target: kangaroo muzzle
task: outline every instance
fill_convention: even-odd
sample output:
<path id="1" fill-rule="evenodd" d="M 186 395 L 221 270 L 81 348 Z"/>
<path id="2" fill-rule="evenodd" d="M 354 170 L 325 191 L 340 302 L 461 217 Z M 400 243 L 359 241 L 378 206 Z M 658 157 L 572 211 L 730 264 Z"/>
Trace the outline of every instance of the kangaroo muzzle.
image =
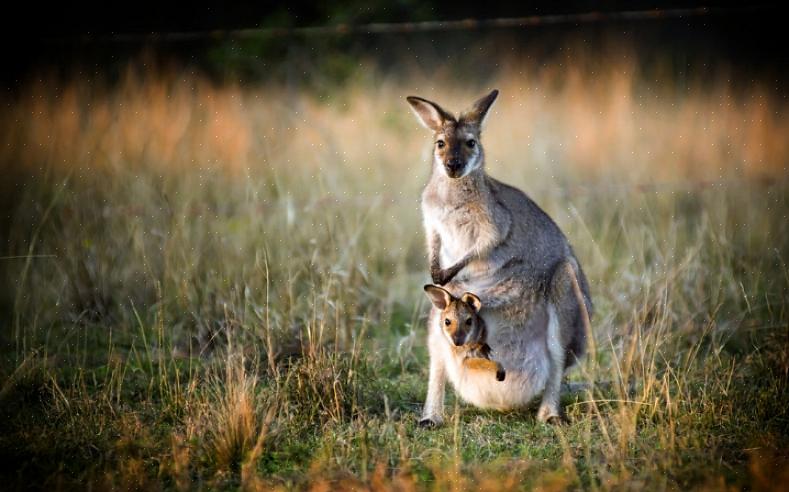
<path id="1" fill-rule="evenodd" d="M 465 164 L 458 158 L 450 158 L 445 164 L 445 166 L 448 176 L 454 178 L 459 177 L 462 173 L 463 168 Z"/>

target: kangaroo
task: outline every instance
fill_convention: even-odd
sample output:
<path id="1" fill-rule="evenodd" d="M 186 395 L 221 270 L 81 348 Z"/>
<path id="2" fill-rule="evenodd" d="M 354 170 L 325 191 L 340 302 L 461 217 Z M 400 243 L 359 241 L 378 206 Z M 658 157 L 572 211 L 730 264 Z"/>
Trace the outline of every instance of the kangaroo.
<path id="1" fill-rule="evenodd" d="M 499 92 L 495 90 L 473 103 L 470 109 L 456 117 L 434 102 L 414 96 L 406 98 L 420 122 L 434 134 L 432 174 L 422 194 L 422 211 L 428 249 L 431 279 L 455 296 L 466 291 L 475 292 L 484 306 L 478 314 L 484 319 L 488 332 L 487 341 L 507 373 L 507 380 L 493 386 L 485 376 L 473 372 L 464 377 L 448 344 L 442 343 L 441 312 L 434 305 L 428 319 L 428 345 L 430 357 L 430 371 L 427 396 L 420 425 L 440 425 L 443 421 L 444 387 L 447 378 L 463 399 L 479 407 L 505 410 L 524 407 L 539 393 L 543 394 L 537 416 L 543 422 L 560 422 L 559 393 L 564 372 L 584 354 L 592 306 L 587 280 L 566 238 L 552 219 L 524 193 L 489 176 L 484 170 L 485 158 L 480 138 L 482 124 Z"/>
<path id="2" fill-rule="evenodd" d="M 497 381 L 504 381 L 506 374 L 504 368 L 497 362 L 490 359 L 491 349 L 487 342 L 487 330 L 484 321 L 478 314 L 481 307 L 481 301 L 476 295 L 466 292 L 459 298 L 453 296 L 446 290 L 438 286 L 427 284 L 424 289 L 432 303 L 441 313 L 443 332 L 448 342 L 452 345 L 452 351 L 457 364 L 461 364 L 467 370 L 493 374 Z"/>

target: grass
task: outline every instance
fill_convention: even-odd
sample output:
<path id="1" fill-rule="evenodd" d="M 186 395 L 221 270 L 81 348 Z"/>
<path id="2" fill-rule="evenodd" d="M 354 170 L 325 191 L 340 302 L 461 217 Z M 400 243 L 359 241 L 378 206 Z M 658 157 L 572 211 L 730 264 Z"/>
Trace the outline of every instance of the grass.
<path id="1" fill-rule="evenodd" d="M 528 76 L 504 69 L 495 77 L 502 94 L 483 137 L 491 174 L 524 189 L 555 218 L 570 239 L 589 276 L 596 305 L 593 348 L 585 362 L 569 374 L 569 380 L 608 383 L 564 398 L 570 423 L 556 428 L 536 422 L 534 409 L 509 413 L 479 411 L 448 396 L 448 424 L 430 432 L 414 425 L 426 392 L 425 303 L 420 287 L 428 279 L 417 199 L 428 172 L 424 150 L 428 140 L 409 112 L 403 97 L 413 92 L 459 107 L 485 88 L 458 86 L 439 72 L 432 78 L 357 80 L 328 100 L 274 86 L 213 85 L 197 75 L 133 69 L 115 85 L 81 79 L 58 86 L 40 81 L 6 103 L 2 109 L 0 161 L 10 182 L 2 240 L 3 323 L 0 374 L 0 454 L 8 487 L 185 489 L 532 489 L 773 489 L 786 480 L 789 385 L 789 267 L 786 104 L 757 82 L 740 89 L 722 82 L 647 82 L 627 59 L 596 72 L 588 68 L 533 67 Z"/>

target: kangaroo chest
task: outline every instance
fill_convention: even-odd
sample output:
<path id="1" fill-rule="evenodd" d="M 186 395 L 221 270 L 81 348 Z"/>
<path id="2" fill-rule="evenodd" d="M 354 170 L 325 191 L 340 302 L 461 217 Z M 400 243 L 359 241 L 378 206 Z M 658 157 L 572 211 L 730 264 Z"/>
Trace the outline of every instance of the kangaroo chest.
<path id="1" fill-rule="evenodd" d="M 423 204 L 423 212 L 427 227 L 438 233 L 441 240 L 441 263 L 445 266 L 453 264 L 461 259 L 467 254 L 479 250 L 481 245 L 488 243 L 496 236 L 496 231 L 489 213 L 484 205 L 476 202 L 470 202 L 458 204 L 436 204 L 428 202 Z"/>

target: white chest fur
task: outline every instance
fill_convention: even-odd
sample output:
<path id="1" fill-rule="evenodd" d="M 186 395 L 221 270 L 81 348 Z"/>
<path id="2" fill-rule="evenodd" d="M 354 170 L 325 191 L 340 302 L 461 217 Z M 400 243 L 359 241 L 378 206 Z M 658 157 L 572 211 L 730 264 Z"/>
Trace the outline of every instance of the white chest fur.
<path id="1" fill-rule="evenodd" d="M 443 206 L 423 201 L 423 214 L 426 230 L 428 234 L 435 232 L 439 235 L 441 242 L 440 258 L 442 267 L 447 267 L 454 264 L 470 253 L 479 253 L 485 246 L 496 242 L 498 233 L 488 213 L 481 205 L 474 203 L 463 204 L 456 206 Z"/>

